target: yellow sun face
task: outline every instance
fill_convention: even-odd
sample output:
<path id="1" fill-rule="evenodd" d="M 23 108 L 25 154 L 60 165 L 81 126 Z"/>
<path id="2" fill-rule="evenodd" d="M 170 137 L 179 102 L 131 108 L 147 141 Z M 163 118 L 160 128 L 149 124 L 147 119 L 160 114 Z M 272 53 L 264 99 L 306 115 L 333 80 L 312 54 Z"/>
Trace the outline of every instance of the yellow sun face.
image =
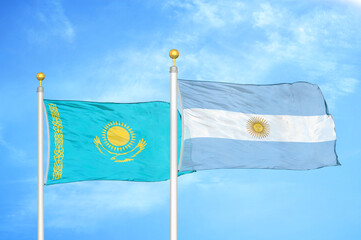
<path id="1" fill-rule="evenodd" d="M 104 128 L 102 133 L 103 137 L 103 141 L 104 141 L 106 146 L 112 150 L 121 151 L 125 150 L 129 148 L 134 144 L 135 140 L 135 136 L 134 132 L 130 127 L 123 123 L 117 122 L 112 122 L 107 124 Z"/>
<path id="2" fill-rule="evenodd" d="M 262 132 L 264 128 L 263 125 L 260 124 L 260 123 L 256 123 L 253 125 L 253 129 L 258 133 Z"/>
<path id="3" fill-rule="evenodd" d="M 261 139 L 267 137 L 269 134 L 270 129 L 269 125 L 266 120 L 261 117 L 253 117 L 249 119 L 247 123 L 247 129 L 248 131 L 253 137 Z"/>

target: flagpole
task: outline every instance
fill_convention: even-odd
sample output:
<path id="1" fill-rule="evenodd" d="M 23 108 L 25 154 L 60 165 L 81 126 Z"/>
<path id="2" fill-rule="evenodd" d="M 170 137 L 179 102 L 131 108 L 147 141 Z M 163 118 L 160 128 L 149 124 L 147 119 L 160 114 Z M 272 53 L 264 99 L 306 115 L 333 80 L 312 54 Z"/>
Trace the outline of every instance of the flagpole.
<path id="1" fill-rule="evenodd" d="M 178 235 L 177 226 L 178 215 L 177 202 L 177 179 L 178 175 L 177 152 L 177 94 L 177 75 L 178 69 L 175 65 L 175 59 L 179 56 L 179 52 L 175 49 L 173 49 L 169 52 L 169 56 L 173 59 L 173 66 L 170 67 L 170 118 L 171 124 L 170 159 L 170 240 L 177 240 Z"/>
<path id="2" fill-rule="evenodd" d="M 44 180 L 43 171 L 43 164 L 44 162 L 43 157 L 44 159 L 43 152 L 43 96 L 44 90 L 41 84 L 45 77 L 45 75 L 41 72 L 39 72 L 36 77 L 40 81 L 40 85 L 37 89 L 38 97 L 38 240 L 44 240 L 44 189 L 43 178 Z"/>

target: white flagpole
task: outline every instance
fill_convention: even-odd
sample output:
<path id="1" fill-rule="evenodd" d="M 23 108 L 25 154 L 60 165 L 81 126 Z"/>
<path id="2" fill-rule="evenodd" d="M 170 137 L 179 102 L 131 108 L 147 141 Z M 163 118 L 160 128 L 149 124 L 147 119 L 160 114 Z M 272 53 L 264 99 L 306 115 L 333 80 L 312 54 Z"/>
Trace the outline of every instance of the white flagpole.
<path id="1" fill-rule="evenodd" d="M 171 124 L 170 145 L 170 240 L 177 240 L 178 235 L 177 226 L 178 215 L 177 202 L 177 179 L 178 175 L 177 152 L 177 75 L 178 69 L 175 65 L 175 59 L 179 56 L 179 52 L 175 49 L 173 49 L 169 52 L 169 56 L 173 59 L 173 66 L 170 67 L 170 118 Z"/>
<path id="2" fill-rule="evenodd" d="M 41 85 L 43 79 L 44 81 L 45 76 L 43 73 L 39 72 L 36 77 L 40 81 L 40 85 L 37 89 L 38 97 L 38 240 L 44 240 L 44 187 L 43 180 L 44 182 L 43 169 L 44 158 L 43 153 L 43 96 L 44 90 L 42 86 Z"/>

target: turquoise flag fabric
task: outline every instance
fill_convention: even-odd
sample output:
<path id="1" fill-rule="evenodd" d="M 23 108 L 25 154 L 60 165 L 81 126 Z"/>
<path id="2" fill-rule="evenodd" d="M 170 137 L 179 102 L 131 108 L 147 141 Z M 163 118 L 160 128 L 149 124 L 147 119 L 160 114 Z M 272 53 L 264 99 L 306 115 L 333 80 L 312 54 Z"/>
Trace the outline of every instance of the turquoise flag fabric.
<path id="1" fill-rule="evenodd" d="M 168 180 L 170 175 L 170 104 L 165 102 L 128 103 L 130 104 L 72 101 L 44 100 L 47 115 L 49 132 L 49 155 L 46 185 L 91 180 L 157 181 Z M 181 144 L 181 119 L 178 113 L 178 137 L 179 149 Z"/>

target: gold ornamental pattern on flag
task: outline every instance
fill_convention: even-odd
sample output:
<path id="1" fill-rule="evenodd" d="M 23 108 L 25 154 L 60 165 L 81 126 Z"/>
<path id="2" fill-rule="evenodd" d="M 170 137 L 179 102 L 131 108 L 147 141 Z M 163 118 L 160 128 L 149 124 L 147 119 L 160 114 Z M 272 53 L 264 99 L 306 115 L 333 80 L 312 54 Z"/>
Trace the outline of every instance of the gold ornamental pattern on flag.
<path id="1" fill-rule="evenodd" d="M 53 179 L 57 180 L 62 178 L 63 160 L 64 156 L 63 139 L 63 134 L 62 130 L 63 128 L 59 113 L 56 104 L 49 104 L 49 108 L 51 112 L 53 128 L 54 130 L 54 143 L 55 147 L 54 152 L 54 160 L 53 175 Z"/>

